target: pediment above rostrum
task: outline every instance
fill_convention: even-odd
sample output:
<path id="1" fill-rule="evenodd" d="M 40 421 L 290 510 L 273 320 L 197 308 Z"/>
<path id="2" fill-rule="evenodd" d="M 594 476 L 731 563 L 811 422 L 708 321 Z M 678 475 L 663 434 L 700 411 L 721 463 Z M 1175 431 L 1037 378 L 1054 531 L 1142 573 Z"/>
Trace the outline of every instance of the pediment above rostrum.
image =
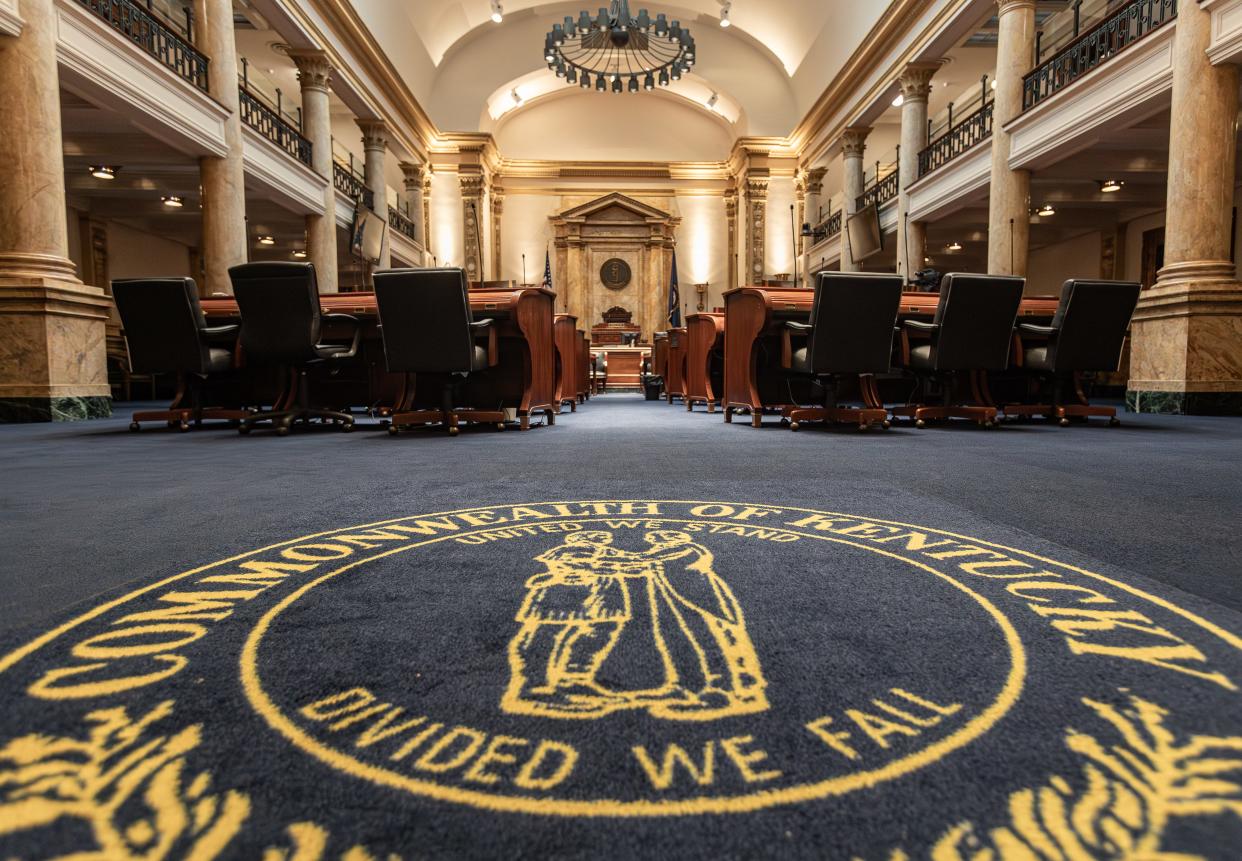
<path id="1" fill-rule="evenodd" d="M 637 241 L 646 244 L 671 244 L 680 219 L 657 207 L 617 192 L 586 202 L 570 206 L 551 218 L 558 241 L 576 245 L 584 242 Z"/>

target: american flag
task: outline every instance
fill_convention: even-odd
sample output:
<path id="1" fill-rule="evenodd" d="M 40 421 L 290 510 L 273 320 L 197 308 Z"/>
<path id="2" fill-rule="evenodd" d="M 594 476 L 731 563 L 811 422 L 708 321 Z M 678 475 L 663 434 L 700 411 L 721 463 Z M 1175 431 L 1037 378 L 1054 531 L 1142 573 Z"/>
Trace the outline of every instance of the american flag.
<path id="1" fill-rule="evenodd" d="M 541 287 L 551 290 L 552 288 L 552 273 L 550 261 L 550 251 L 545 251 L 545 268 Z"/>

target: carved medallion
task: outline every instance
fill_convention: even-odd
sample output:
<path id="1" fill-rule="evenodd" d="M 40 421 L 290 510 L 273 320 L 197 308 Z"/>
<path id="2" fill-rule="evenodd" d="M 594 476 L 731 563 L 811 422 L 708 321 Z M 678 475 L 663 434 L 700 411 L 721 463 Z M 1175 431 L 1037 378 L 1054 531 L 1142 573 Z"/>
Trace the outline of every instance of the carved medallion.
<path id="1" fill-rule="evenodd" d="M 625 288 L 631 282 L 632 274 L 630 266 L 623 259 L 613 258 L 604 263 L 600 272 L 601 281 L 608 289 L 617 290 Z"/>

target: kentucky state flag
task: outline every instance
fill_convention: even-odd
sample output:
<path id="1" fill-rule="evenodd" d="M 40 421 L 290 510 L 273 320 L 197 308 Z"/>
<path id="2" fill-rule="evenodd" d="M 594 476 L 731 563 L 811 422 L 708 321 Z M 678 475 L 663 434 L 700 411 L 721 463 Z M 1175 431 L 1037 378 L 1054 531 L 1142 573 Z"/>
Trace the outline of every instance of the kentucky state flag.
<path id="1" fill-rule="evenodd" d="M 682 314 L 677 272 L 676 255 L 674 251 L 672 262 L 671 279 L 668 302 L 668 321 L 671 328 L 678 328 L 682 326 Z"/>

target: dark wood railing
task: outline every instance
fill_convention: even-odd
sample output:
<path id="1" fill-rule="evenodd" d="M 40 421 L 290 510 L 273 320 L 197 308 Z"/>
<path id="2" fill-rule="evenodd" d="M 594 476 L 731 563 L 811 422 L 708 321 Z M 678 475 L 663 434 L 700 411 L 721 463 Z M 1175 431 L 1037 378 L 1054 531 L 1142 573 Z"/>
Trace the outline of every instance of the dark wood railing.
<path id="1" fill-rule="evenodd" d="M 991 138 L 993 130 L 994 102 L 988 102 L 979 109 L 951 127 L 919 153 L 918 174 L 920 178 L 953 160 L 982 142 Z"/>
<path id="2" fill-rule="evenodd" d="M 1126 48 L 1175 19 L 1178 11 L 1178 0 L 1131 0 L 1091 28 L 1078 35 L 1066 46 L 1025 76 L 1023 82 L 1023 110 L 1028 110 L 1071 84 L 1089 72 L 1106 63 Z"/>
<path id="3" fill-rule="evenodd" d="M 873 204 L 880 208 L 897 197 L 899 190 L 899 170 L 895 167 L 891 172 L 865 191 L 856 201 L 857 208 L 861 209 Z"/>
<path id="4" fill-rule="evenodd" d="M 288 122 L 275 110 L 243 86 L 239 86 L 240 114 L 242 122 L 254 129 L 298 160 L 309 166 L 312 161 L 312 146 L 310 141 Z"/>
<path id="5" fill-rule="evenodd" d="M 366 187 L 363 179 L 359 177 L 343 164 L 333 161 L 333 178 L 335 188 L 339 191 L 355 201 L 361 201 L 367 208 L 374 209 L 374 193 Z"/>
<path id="6" fill-rule="evenodd" d="M 178 75 L 203 91 L 208 92 L 208 58 L 194 48 L 186 37 L 179 33 L 174 25 L 165 21 L 152 11 L 141 7 L 130 0 L 78 0 L 78 2 L 132 42 Z"/>
<path id="7" fill-rule="evenodd" d="M 388 220 L 391 227 L 409 238 L 413 240 L 417 240 L 415 222 L 395 207 L 389 206 L 388 211 Z"/>

